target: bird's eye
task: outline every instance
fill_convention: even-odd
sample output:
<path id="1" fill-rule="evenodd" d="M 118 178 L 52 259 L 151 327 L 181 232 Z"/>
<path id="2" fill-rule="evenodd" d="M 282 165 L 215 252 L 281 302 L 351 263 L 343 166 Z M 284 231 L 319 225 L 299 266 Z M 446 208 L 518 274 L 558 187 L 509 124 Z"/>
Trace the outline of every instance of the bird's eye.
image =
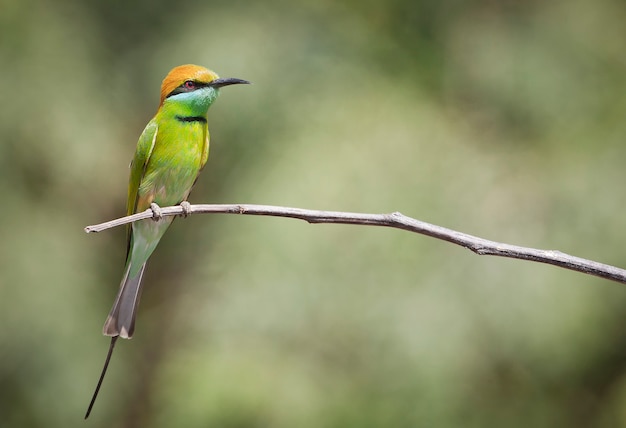
<path id="1" fill-rule="evenodd" d="M 186 89 L 195 89 L 196 85 L 194 81 L 188 80 L 189 81 L 185 81 L 184 84 L 183 84 Z"/>

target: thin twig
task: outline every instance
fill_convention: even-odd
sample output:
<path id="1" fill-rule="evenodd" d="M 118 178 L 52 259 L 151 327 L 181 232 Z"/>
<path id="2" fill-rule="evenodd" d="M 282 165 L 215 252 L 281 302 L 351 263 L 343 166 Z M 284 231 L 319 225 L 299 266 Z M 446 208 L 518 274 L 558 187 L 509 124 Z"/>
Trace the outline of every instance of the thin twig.
<path id="1" fill-rule="evenodd" d="M 549 264 L 626 284 L 626 270 L 612 266 L 573 256 L 554 250 L 544 250 L 518 246 L 492 241 L 424 222 L 408 217 L 398 212 L 387 214 L 372 214 L 326 211 L 274 206 L 241 204 L 225 204 L 211 205 L 202 204 L 189 206 L 188 214 L 205 213 L 218 213 L 286 217 L 299 219 L 312 223 L 333 223 L 392 227 L 417 233 L 453 243 L 468 249 L 479 255 L 487 255 L 534 261 Z M 152 218 L 155 214 L 149 209 L 143 212 L 85 228 L 86 233 L 97 232 L 144 219 Z M 160 216 L 173 216 L 185 214 L 183 208 L 178 206 L 161 207 Z"/>

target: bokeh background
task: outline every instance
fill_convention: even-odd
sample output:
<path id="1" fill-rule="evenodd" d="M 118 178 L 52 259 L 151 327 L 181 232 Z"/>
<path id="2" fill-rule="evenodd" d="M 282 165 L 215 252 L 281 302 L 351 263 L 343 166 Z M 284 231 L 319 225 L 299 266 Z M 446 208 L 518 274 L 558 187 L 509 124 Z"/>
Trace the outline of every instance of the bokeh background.
<path id="1" fill-rule="evenodd" d="M 447 243 L 396 230 L 336 225 L 313 225 L 286 219 L 203 214 L 175 222 L 150 261 L 135 338 L 120 342 L 90 420 L 82 421 L 109 343 L 99 332 L 117 290 L 125 257 L 124 228 L 87 236 L 82 227 L 124 215 L 128 166 L 139 134 L 157 108 L 160 81 L 171 67 L 184 63 L 204 64 L 225 76 L 250 79 L 254 86 L 225 88 L 208 115 L 212 133 L 211 158 L 190 199 L 198 203 L 255 203 L 375 213 L 393 211 L 494 240 L 566 252 L 626 268 L 626 8 L 621 0 L 493 1 L 338 0 L 245 2 L 155 1 L 2 0 L 0 7 L 0 191 L 3 217 L 0 228 L 0 427 L 626 427 L 626 286 L 540 264 L 481 257 Z"/>

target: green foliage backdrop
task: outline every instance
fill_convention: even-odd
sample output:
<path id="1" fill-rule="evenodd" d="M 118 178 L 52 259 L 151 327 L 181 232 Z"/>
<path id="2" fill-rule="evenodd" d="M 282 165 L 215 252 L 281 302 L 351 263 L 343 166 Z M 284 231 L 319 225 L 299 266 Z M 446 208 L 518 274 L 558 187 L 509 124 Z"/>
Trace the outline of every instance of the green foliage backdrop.
<path id="1" fill-rule="evenodd" d="M 251 79 L 253 86 L 226 88 L 210 112 L 212 156 L 191 197 L 192 202 L 269 204 L 367 212 L 397 212 L 495 240 L 562 251 L 622 267 L 626 266 L 626 119 L 626 9 L 620 0 L 527 1 L 449 0 L 208 2 L 33 0 L 4 0 L 0 9 L 0 190 L 3 220 L 0 224 L 0 427 L 175 427 L 626 427 L 626 287 L 540 264 L 479 257 L 448 244 L 400 231 L 338 225 L 309 225 L 286 219 L 199 215 L 174 223 L 150 262 L 135 339 L 120 342 L 91 419 L 81 422 L 109 343 L 99 332 L 120 281 L 125 247 L 123 229 L 87 236 L 82 227 L 123 215 L 129 161 L 139 134 L 157 107 L 159 82 L 172 66 L 189 62 L 208 66 L 223 76 Z"/>

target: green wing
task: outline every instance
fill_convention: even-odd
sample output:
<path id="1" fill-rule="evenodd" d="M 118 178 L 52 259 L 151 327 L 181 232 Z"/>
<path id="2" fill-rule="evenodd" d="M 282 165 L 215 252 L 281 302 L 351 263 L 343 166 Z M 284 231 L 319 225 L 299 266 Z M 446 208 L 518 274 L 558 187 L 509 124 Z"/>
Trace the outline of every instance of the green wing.
<path id="1" fill-rule="evenodd" d="M 130 166 L 131 171 L 130 176 L 128 192 L 127 209 L 127 215 L 134 214 L 136 209 L 138 197 L 138 190 L 145 173 L 146 168 L 154 147 L 157 138 L 158 128 L 156 121 L 153 118 L 147 125 L 140 137 L 138 141 L 135 154 Z"/>
<path id="2" fill-rule="evenodd" d="M 156 121 L 153 119 L 147 124 L 138 141 L 136 151 L 133 159 L 130 165 L 130 174 L 127 205 L 127 216 L 135 213 L 138 197 L 138 189 L 145 173 L 146 168 L 154 147 L 157 138 L 158 128 Z M 127 227 L 127 257 L 130 249 L 132 228 L 131 223 Z"/>

